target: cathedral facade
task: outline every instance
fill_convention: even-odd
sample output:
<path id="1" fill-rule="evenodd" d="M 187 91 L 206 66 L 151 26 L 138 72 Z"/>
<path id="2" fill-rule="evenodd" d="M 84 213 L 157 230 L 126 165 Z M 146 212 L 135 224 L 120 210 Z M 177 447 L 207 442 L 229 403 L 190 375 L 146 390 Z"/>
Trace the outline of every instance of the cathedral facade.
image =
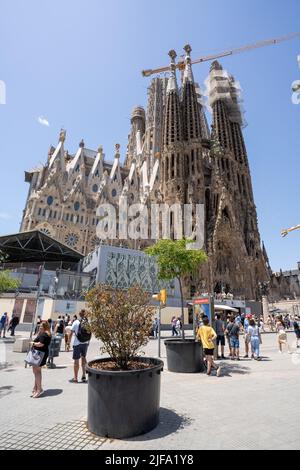
<path id="1" fill-rule="evenodd" d="M 212 111 L 212 127 L 208 127 L 202 96 L 193 75 L 190 56 L 191 48 L 186 45 L 184 64 L 182 68 L 180 84 L 178 84 L 175 64 L 176 52 L 170 51 L 170 71 L 168 77 L 157 77 L 152 80 L 148 92 L 147 108 L 135 107 L 131 117 L 131 126 L 124 165 L 120 161 L 120 148 L 117 144 L 113 162 L 107 161 L 101 147 L 96 151 L 87 149 L 81 140 L 76 154 L 71 154 L 64 148 L 66 132 L 61 130 L 58 145 L 49 149 L 47 164 L 25 173 L 25 179 L 30 185 L 22 222 L 21 231 L 39 229 L 86 255 L 103 241 L 98 239 L 96 229 L 99 222 L 97 207 L 107 202 L 117 208 L 125 197 L 129 204 L 137 203 L 149 207 L 154 203 L 204 204 L 205 210 L 205 222 L 204 247 L 209 259 L 205 266 L 194 276 L 187 278 L 185 283 L 187 296 L 199 291 L 219 292 L 230 291 L 235 295 L 253 299 L 258 298 L 258 283 L 269 280 L 270 271 L 265 251 L 261 245 L 247 153 L 242 131 L 243 123 L 238 85 L 234 78 L 226 72 L 218 62 L 212 63 L 207 83 L 209 104 Z M 122 245 L 141 250 L 154 240 L 146 241 L 141 238 L 136 240 L 122 240 Z M 121 240 L 117 238 L 109 242 L 120 246 Z"/>

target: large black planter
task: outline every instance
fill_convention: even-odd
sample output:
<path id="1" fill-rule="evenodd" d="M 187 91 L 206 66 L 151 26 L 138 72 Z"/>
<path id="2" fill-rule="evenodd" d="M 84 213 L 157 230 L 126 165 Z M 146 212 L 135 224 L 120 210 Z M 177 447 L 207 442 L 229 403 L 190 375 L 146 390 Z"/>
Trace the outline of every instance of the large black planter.
<path id="1" fill-rule="evenodd" d="M 192 373 L 203 372 L 204 370 L 203 358 L 202 349 L 199 342 L 197 342 L 193 339 L 169 339 L 164 342 L 166 350 L 168 370 L 172 372 L 183 373 Z"/>
<path id="2" fill-rule="evenodd" d="M 89 376 L 88 385 L 88 429 L 97 435 L 121 439 L 136 436 L 151 431 L 159 423 L 160 391 L 161 373 L 164 363 L 159 359 L 141 357 L 134 359 L 152 364 L 152 367 L 148 369 L 129 371 L 102 371 L 91 367 L 89 362 L 87 370 Z M 107 359 L 101 359 L 96 362 L 102 362 Z"/>

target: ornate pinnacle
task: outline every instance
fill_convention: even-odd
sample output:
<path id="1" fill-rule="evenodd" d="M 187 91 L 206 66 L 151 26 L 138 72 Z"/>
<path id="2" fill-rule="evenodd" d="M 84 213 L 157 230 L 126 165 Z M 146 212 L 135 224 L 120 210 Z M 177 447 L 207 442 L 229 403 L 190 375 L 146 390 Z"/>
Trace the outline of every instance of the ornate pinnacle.
<path id="1" fill-rule="evenodd" d="M 79 147 L 82 148 L 84 148 L 85 144 L 83 139 L 82 138 L 79 144 Z"/>
<path id="2" fill-rule="evenodd" d="M 98 148 L 98 153 L 101 154 L 103 153 L 103 147 L 100 145 Z"/>
<path id="3" fill-rule="evenodd" d="M 116 143 L 118 144 L 115 144 L 115 157 L 118 158 L 120 157 L 120 144 Z"/>
<path id="4" fill-rule="evenodd" d="M 59 136 L 59 142 L 65 142 L 66 134 L 66 130 L 62 129 L 61 130 Z"/>
<path id="5" fill-rule="evenodd" d="M 173 63 L 174 61 L 175 63 L 175 60 L 177 56 L 177 54 L 175 50 L 170 50 L 168 54 L 170 57 Z"/>
<path id="6" fill-rule="evenodd" d="M 187 54 L 187 55 L 191 55 L 190 54 L 192 50 L 191 46 L 188 44 L 184 46 L 184 49 Z"/>

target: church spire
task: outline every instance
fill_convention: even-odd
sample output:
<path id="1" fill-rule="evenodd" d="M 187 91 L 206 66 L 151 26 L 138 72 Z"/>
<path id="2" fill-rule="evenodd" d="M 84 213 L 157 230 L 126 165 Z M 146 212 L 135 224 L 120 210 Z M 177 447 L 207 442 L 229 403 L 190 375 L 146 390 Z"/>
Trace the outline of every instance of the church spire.
<path id="1" fill-rule="evenodd" d="M 168 81 L 166 103 L 166 109 L 164 123 L 164 146 L 168 146 L 177 142 L 181 142 L 182 138 L 182 124 L 180 104 L 176 75 L 176 67 L 175 62 L 176 56 L 176 51 L 172 50 L 168 53 L 171 59 L 170 68 L 170 76 Z"/>
<path id="2" fill-rule="evenodd" d="M 185 60 L 185 68 L 183 76 L 182 101 L 183 121 L 183 133 L 185 141 L 189 141 L 195 139 L 201 139 L 201 123 L 200 108 L 196 91 L 192 69 L 191 63 L 191 59 L 190 54 L 192 49 L 190 45 L 186 45 L 184 49 L 186 53 Z"/>

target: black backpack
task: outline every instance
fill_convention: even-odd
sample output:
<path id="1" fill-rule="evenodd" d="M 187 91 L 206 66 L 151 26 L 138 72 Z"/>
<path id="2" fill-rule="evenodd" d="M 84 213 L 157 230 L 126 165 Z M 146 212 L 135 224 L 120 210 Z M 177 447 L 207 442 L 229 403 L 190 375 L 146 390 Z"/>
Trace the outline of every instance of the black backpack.
<path id="1" fill-rule="evenodd" d="M 89 329 L 88 320 L 85 318 L 83 318 L 80 322 L 78 329 L 78 333 L 76 335 L 77 339 L 82 343 L 84 343 L 90 341 L 91 337 L 91 332 L 90 334 Z"/>

